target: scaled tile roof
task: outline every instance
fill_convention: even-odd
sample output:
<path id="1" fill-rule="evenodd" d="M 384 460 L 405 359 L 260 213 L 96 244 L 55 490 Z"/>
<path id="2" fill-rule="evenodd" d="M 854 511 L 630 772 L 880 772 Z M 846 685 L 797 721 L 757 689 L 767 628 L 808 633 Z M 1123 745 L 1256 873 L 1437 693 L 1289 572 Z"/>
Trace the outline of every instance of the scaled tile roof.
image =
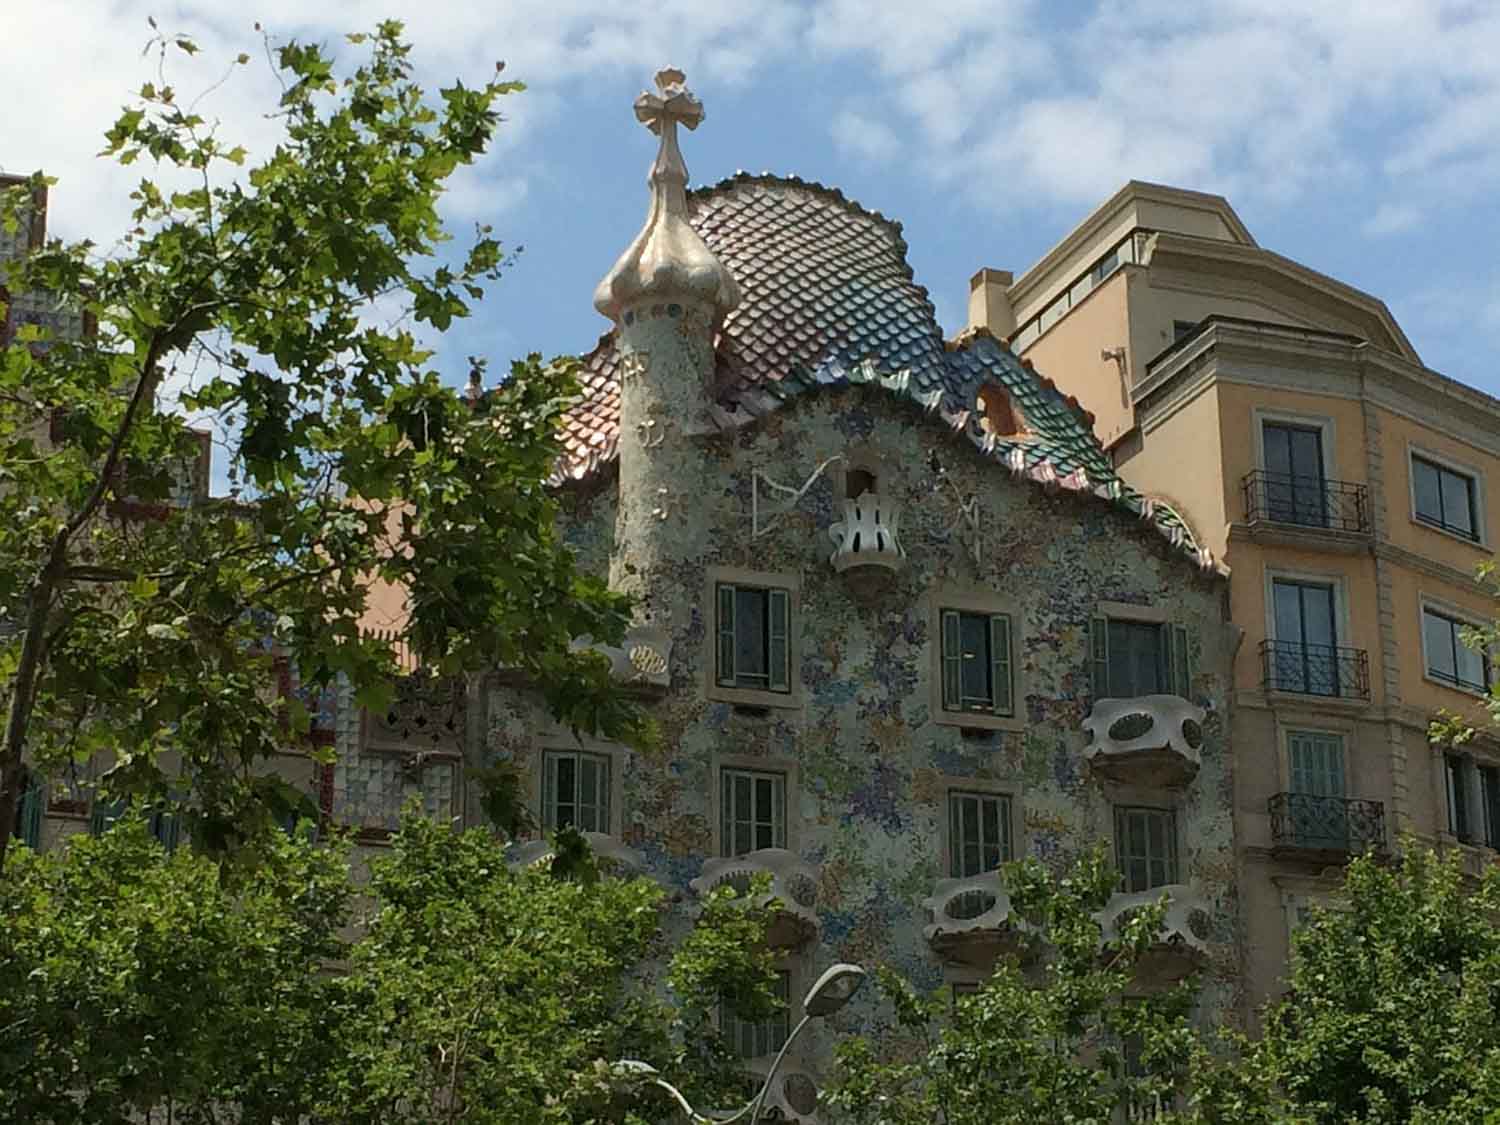
<path id="1" fill-rule="evenodd" d="M 1093 432 L 1091 414 L 983 329 L 945 343 L 926 289 L 915 282 L 899 224 L 862 207 L 835 190 L 797 178 L 741 174 L 688 194 L 688 221 L 739 283 L 743 300 L 726 318 L 717 342 L 718 422 L 727 429 L 743 425 L 801 394 L 829 386 L 874 383 L 934 413 L 1015 474 L 1045 485 L 1094 494 L 1144 519 L 1206 569 L 1224 570 L 1196 541 L 1175 510 L 1142 496 L 1121 481 Z M 562 480 L 586 480 L 616 456 L 620 403 L 614 335 L 610 331 L 582 360 L 583 400 L 565 417 Z M 1027 434 L 1015 441 L 987 433 L 975 408 L 978 389 L 988 383 L 1004 388 L 1024 418 Z"/>

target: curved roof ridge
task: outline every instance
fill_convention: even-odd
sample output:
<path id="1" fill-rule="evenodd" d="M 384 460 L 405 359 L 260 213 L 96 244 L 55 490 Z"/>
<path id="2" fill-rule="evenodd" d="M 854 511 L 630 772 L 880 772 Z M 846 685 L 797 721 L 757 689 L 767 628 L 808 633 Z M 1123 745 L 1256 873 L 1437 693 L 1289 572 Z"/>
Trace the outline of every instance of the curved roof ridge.
<path id="1" fill-rule="evenodd" d="M 888 217 L 878 210 L 869 208 L 848 196 L 840 189 L 792 174 L 784 175 L 768 171 L 757 173 L 740 170 L 711 184 L 703 184 L 690 188 L 687 194 L 690 201 L 747 184 L 770 186 L 788 186 L 802 188 L 839 204 L 857 214 L 871 219 L 888 230 L 904 260 L 910 247 L 904 237 L 903 226 L 900 221 Z"/>

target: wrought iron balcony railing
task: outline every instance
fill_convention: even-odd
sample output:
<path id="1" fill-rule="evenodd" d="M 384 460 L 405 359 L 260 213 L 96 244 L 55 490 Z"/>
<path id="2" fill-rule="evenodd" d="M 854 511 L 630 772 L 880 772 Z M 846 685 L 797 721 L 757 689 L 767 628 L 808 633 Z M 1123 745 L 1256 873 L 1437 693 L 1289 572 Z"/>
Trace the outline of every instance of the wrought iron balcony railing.
<path id="1" fill-rule="evenodd" d="M 1369 657 L 1364 650 L 1335 646 L 1266 639 L 1260 646 L 1263 674 L 1262 686 L 1266 690 L 1369 701 L 1370 697 Z"/>
<path id="2" fill-rule="evenodd" d="M 1268 800 L 1273 845 L 1277 847 L 1348 853 L 1352 854 L 1371 849 L 1382 852 L 1387 848 L 1383 803 L 1376 801 L 1295 793 L 1279 793 Z"/>
<path id="3" fill-rule="evenodd" d="M 1366 485 L 1312 476 L 1255 470 L 1244 477 L 1242 483 L 1246 523 L 1269 522 L 1302 527 L 1368 534 L 1371 530 L 1369 505 Z"/>

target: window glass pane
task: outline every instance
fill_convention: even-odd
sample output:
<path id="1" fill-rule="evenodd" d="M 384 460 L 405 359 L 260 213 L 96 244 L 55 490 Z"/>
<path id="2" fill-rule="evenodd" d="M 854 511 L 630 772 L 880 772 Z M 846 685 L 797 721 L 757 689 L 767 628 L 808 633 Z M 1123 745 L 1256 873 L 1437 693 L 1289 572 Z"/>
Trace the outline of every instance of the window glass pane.
<path id="1" fill-rule="evenodd" d="M 1119 854 L 1124 889 L 1129 892 L 1141 892 L 1177 882 L 1176 860 L 1175 815 L 1171 810 L 1147 808 L 1120 808 L 1116 815 L 1117 850 Z"/>
<path id="2" fill-rule="evenodd" d="M 1462 637 L 1463 624 L 1456 622 L 1451 624 L 1458 679 L 1463 686 L 1479 689 L 1487 687 L 1487 678 L 1484 658 L 1482 654 L 1464 644 Z"/>
<path id="3" fill-rule="evenodd" d="M 1412 471 L 1417 515 L 1434 523 L 1442 524 L 1442 499 L 1437 469 L 1427 462 L 1413 458 Z"/>
<path id="4" fill-rule="evenodd" d="M 1456 680 L 1458 669 L 1453 645 L 1454 641 L 1450 621 L 1429 610 L 1424 610 L 1423 619 L 1424 640 L 1429 671 L 1436 677 L 1451 681 Z"/>
<path id="5" fill-rule="evenodd" d="M 559 828 L 575 824 L 576 814 L 576 759 L 571 755 L 556 755 L 556 805 L 552 828 Z"/>
<path id="6" fill-rule="evenodd" d="M 1443 521 L 1447 527 L 1466 535 L 1473 535 L 1473 516 L 1470 495 L 1471 482 L 1467 478 L 1448 471 L 1440 473 L 1441 481 Z"/>
<path id="7" fill-rule="evenodd" d="M 990 685 L 991 671 L 989 644 L 989 622 L 987 617 L 975 614 L 963 613 L 959 615 L 962 659 L 961 669 L 962 701 L 965 707 L 989 710 L 993 704 Z"/>
<path id="8" fill-rule="evenodd" d="M 737 587 L 735 591 L 736 604 L 735 615 L 735 669 L 737 681 L 752 686 L 764 687 L 768 680 L 767 645 L 767 592 L 763 589 Z"/>

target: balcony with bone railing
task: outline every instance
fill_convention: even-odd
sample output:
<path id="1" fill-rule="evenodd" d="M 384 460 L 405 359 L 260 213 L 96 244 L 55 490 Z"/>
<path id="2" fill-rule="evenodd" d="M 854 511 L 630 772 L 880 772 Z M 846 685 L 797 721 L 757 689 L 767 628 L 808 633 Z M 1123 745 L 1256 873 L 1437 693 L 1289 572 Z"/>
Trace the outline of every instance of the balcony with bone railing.
<path id="1" fill-rule="evenodd" d="M 587 843 L 601 869 L 605 871 L 636 874 L 644 871 L 644 860 L 641 853 L 625 845 L 612 836 L 592 831 L 579 833 Z M 512 845 L 506 854 L 506 863 L 514 870 L 543 867 L 551 864 L 557 855 L 557 849 L 550 839 L 536 839 Z"/>
<path id="2" fill-rule="evenodd" d="M 1150 786 L 1181 787 L 1190 783 L 1200 770 L 1205 710 L 1176 695 L 1149 695 L 1131 699 L 1103 699 L 1096 701 L 1091 714 L 1082 724 L 1089 738 L 1083 750 L 1095 773 L 1117 781 Z"/>
<path id="3" fill-rule="evenodd" d="M 715 889 L 726 884 L 733 886 L 740 895 L 749 896 L 757 875 L 770 876 L 770 888 L 768 893 L 746 898 L 752 905 L 761 905 L 773 898 L 781 904 L 767 934 L 767 943 L 776 948 L 799 948 L 815 937 L 820 929 L 816 911 L 819 871 L 789 850 L 777 848 L 766 848 L 735 857 L 709 859 L 698 878 L 691 881 L 690 888 L 699 898 L 705 898 Z"/>
<path id="4" fill-rule="evenodd" d="M 865 492 L 857 497 L 844 500 L 843 519 L 829 526 L 829 534 L 836 546 L 829 560 L 835 570 L 841 573 L 850 571 L 895 573 L 905 567 L 906 557 L 898 538 L 900 507 L 896 502 L 873 492 Z"/>
<path id="5" fill-rule="evenodd" d="M 586 636 L 576 639 L 571 646 L 574 650 L 591 650 L 605 656 L 610 662 L 611 676 L 627 687 L 649 692 L 660 692 L 670 687 L 670 665 L 672 639 L 664 629 L 637 625 L 627 631 L 620 645 L 612 646 L 595 643 L 591 637 Z"/>
<path id="6" fill-rule="evenodd" d="M 979 875 L 939 880 L 924 904 L 930 918 L 923 935 L 932 949 L 946 960 L 982 968 L 990 967 L 998 955 L 1019 951 L 1024 941 L 1025 925 L 1012 917 L 1011 903 L 997 869 Z"/>
<path id="7" fill-rule="evenodd" d="M 1132 916 L 1166 896 L 1168 900 L 1160 938 L 1137 965 L 1137 975 L 1145 979 L 1168 983 L 1182 979 L 1203 966 L 1211 951 L 1209 942 L 1212 930 L 1212 904 L 1201 891 L 1189 884 L 1170 884 L 1138 892 L 1121 892 L 1112 896 L 1104 908 L 1093 916 L 1101 927 L 1103 940 L 1108 942 L 1121 937 Z"/>

